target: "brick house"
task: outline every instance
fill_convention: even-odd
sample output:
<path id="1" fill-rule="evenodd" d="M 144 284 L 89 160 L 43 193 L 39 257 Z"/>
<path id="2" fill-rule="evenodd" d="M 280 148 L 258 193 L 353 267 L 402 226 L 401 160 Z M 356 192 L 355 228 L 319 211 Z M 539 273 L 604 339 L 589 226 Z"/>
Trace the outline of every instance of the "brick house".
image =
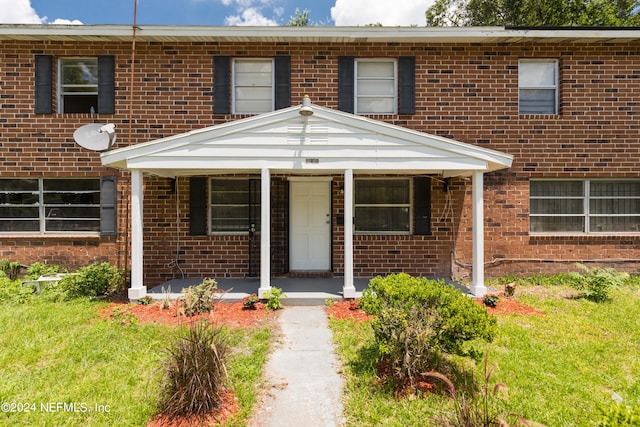
<path id="1" fill-rule="evenodd" d="M 105 260 L 131 269 L 130 298 L 140 298 L 151 287 L 182 274 L 191 277 L 260 277 L 259 293 L 267 290 L 274 276 L 316 274 L 344 278 L 344 296 L 354 296 L 353 279 L 400 271 L 432 277 L 470 278 L 472 293 L 483 295 L 485 276 L 566 271 L 578 262 L 636 271 L 640 260 L 640 165 L 637 116 L 640 111 L 640 31 L 632 29 L 509 29 L 499 28 L 181 27 L 141 26 L 134 37 L 128 26 L 60 26 L 0 25 L 0 162 L 0 256 L 28 264 L 37 260 L 74 267 Z M 116 142 L 103 153 L 85 149 L 74 142 L 74 130 L 89 124 L 116 124 Z"/>

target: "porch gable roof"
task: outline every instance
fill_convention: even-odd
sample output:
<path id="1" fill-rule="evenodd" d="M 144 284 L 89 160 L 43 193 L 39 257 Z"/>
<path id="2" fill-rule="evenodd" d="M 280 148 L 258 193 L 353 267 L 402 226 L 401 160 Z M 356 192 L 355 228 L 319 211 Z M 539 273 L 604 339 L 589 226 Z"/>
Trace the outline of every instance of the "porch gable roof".
<path id="1" fill-rule="evenodd" d="M 446 176 L 458 176 L 469 175 L 474 171 L 490 172 L 510 167 L 513 159 L 511 155 L 446 138 L 417 131 L 368 118 L 312 104 L 307 100 L 303 104 L 143 143 L 101 153 L 102 165 L 123 169 L 134 169 L 165 177 L 189 176 L 234 171 L 254 172 L 266 168 L 275 171 L 285 171 L 299 173 L 323 173 L 348 169 L 361 173 L 431 173 Z M 313 113 L 309 117 L 300 114 L 302 108 Z"/>

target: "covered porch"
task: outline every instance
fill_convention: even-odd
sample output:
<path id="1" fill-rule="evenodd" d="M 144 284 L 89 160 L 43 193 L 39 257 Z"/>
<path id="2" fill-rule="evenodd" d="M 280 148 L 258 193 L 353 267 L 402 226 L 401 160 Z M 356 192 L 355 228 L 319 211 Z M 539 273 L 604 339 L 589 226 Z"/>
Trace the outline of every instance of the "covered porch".
<path id="1" fill-rule="evenodd" d="M 128 294 L 130 299 L 139 299 L 148 293 L 144 278 L 143 223 L 144 175 L 152 175 L 169 178 L 249 174 L 258 177 L 260 210 L 259 269 L 257 278 L 245 281 L 254 287 L 253 293 L 263 296 L 278 280 L 272 269 L 272 176 L 285 174 L 291 182 L 304 189 L 310 188 L 310 183 L 331 182 L 331 177 L 340 176 L 342 183 L 339 194 L 343 208 L 339 230 L 341 236 L 329 233 L 330 238 L 341 242 L 338 254 L 341 259 L 340 277 L 331 280 L 341 285 L 340 296 L 353 299 L 359 295 L 358 280 L 354 275 L 354 179 L 359 176 L 378 176 L 401 175 L 407 176 L 470 177 L 472 181 L 472 230 L 473 268 L 471 291 L 476 296 L 484 296 L 484 233 L 483 178 L 485 173 L 507 168 L 511 165 L 512 157 L 506 154 L 315 105 L 306 97 L 301 105 L 108 152 L 102 154 L 103 165 L 131 171 L 131 286 Z M 292 259 L 299 253 L 309 252 L 302 265 L 311 270 L 326 270 L 319 256 L 314 253 L 318 240 L 310 234 L 302 239 L 308 243 L 303 251 L 290 250 Z M 315 214 L 312 203 L 306 211 L 290 206 L 291 219 Z M 333 224 L 333 215 L 316 209 L 321 223 Z M 205 200 L 202 207 L 208 209 Z"/>

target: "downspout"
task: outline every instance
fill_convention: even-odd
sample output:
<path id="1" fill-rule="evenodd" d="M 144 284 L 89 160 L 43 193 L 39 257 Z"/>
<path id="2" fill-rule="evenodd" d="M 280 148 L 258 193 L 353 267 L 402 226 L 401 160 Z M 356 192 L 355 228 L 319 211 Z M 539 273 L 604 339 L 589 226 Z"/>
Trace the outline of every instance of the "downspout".
<path id="1" fill-rule="evenodd" d="M 129 105 L 129 121 L 128 134 L 127 138 L 129 147 L 133 144 L 132 137 L 133 107 L 134 84 L 135 66 L 136 36 L 137 24 L 137 0 L 134 0 L 134 6 L 132 34 L 131 63 Z M 131 201 L 130 197 L 132 188 L 132 179 L 130 179 L 129 196 L 126 204 L 125 223 L 125 229 L 124 244 L 125 248 L 124 253 L 124 262 L 126 267 L 129 258 L 129 239 L 130 217 L 130 207 Z"/>

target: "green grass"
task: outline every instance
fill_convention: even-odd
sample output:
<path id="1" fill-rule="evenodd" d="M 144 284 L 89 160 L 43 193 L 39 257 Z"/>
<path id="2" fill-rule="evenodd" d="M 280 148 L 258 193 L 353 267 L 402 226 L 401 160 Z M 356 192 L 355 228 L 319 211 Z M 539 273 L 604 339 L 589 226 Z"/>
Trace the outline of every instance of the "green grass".
<path id="1" fill-rule="evenodd" d="M 0 303 L 0 401 L 19 404 L 15 409 L 21 409 L 25 403 L 32 412 L 0 412 L 0 426 L 142 426 L 158 412 L 163 352 L 176 329 L 155 325 L 132 324 L 125 319 L 99 319 L 98 310 L 104 303 L 79 299 L 60 303 L 32 299 L 26 304 Z M 270 332 L 266 329 L 230 329 L 229 333 L 235 351 L 228 367 L 231 382 L 241 406 L 240 412 L 230 425 L 243 425 L 256 399 L 256 391 L 269 348 Z"/>
<path id="2" fill-rule="evenodd" d="M 505 383 L 509 391 L 508 405 L 511 412 L 522 415 L 526 418 L 550 426 L 595 426 L 600 414 L 600 409 L 609 406 L 613 391 L 622 396 L 628 405 L 640 405 L 640 293 L 637 288 L 629 287 L 612 291 L 612 301 L 599 304 L 582 299 L 566 298 L 572 291 L 567 287 L 545 285 L 541 292 L 530 292 L 533 288 L 520 285 L 518 292 L 526 293 L 520 300 L 543 312 L 545 316 L 529 316 L 515 315 L 500 317 L 498 333 L 493 343 L 488 345 L 490 362 L 497 365 L 491 381 Z M 331 320 L 331 324 L 347 378 L 345 411 L 349 426 L 387 426 L 430 425 L 428 418 L 451 406 L 450 400 L 435 394 L 414 398 L 395 396 L 392 390 L 381 386 L 376 376 L 375 361 L 376 353 L 372 349 L 373 338 L 369 325 L 345 321 Z M 479 362 L 475 368 L 477 374 L 482 370 Z"/>

